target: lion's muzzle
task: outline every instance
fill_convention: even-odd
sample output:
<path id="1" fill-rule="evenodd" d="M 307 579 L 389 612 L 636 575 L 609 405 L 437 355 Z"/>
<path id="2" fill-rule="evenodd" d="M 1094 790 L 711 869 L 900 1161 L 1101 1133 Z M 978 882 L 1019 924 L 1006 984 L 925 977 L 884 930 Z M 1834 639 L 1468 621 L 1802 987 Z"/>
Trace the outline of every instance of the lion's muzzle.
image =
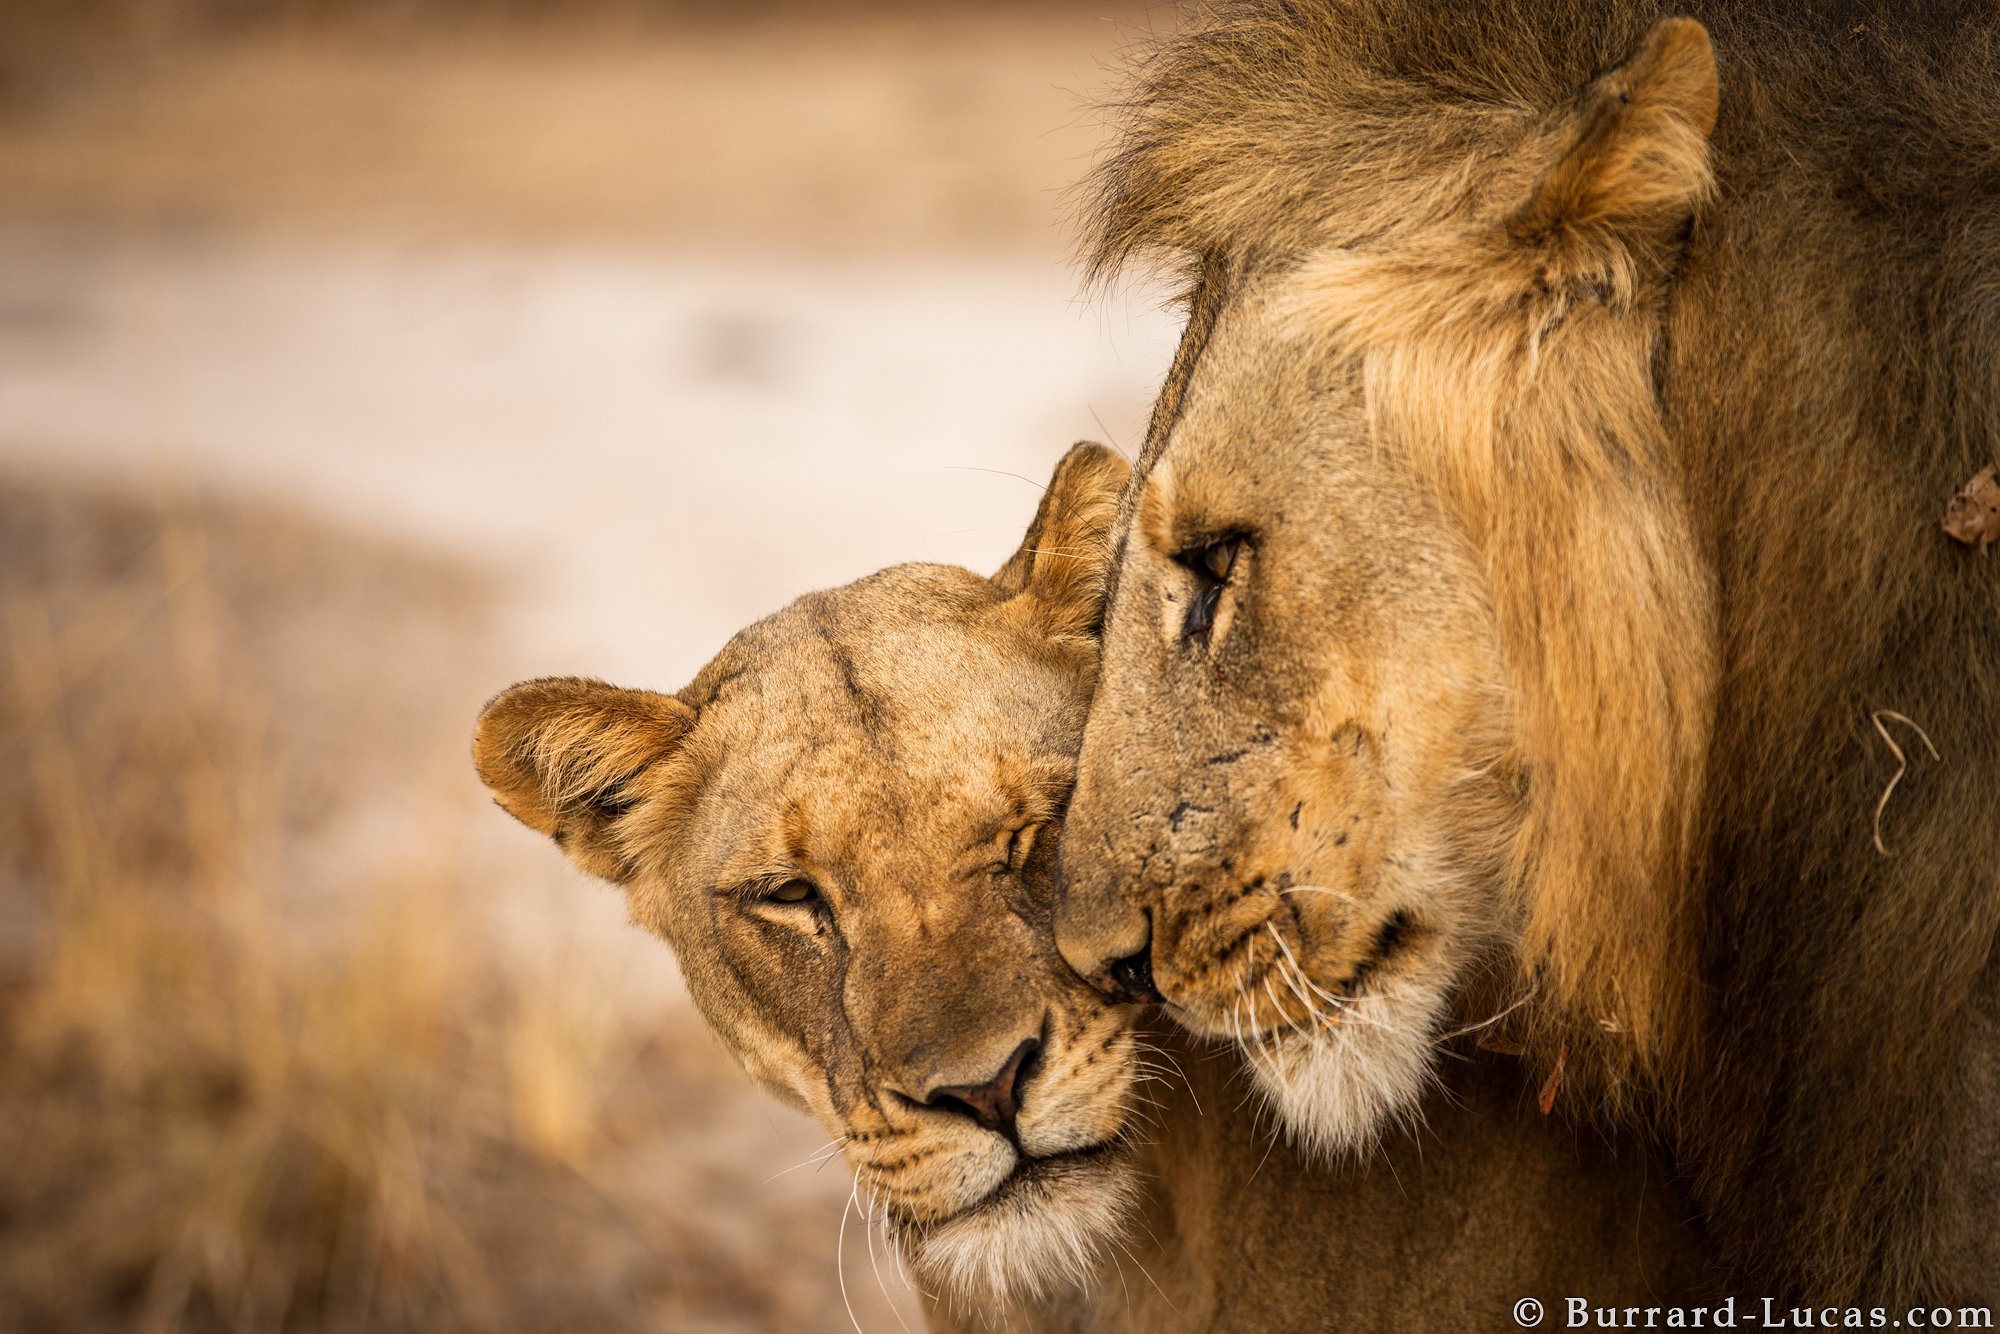
<path id="1" fill-rule="evenodd" d="M 1103 995 L 1118 1003 L 1153 1003 L 1159 999 L 1151 964 L 1151 922 L 1144 911 L 1124 901 L 1115 889 L 1095 889 L 1063 883 L 1058 887 L 1054 920 L 1058 949 L 1070 968 Z"/>

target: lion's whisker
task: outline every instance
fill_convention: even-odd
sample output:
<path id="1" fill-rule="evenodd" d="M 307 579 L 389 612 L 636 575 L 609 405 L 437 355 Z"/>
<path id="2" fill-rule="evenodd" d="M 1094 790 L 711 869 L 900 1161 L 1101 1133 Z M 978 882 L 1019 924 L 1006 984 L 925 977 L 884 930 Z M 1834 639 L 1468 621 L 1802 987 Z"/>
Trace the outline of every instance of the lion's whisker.
<path id="1" fill-rule="evenodd" d="M 1529 1002 L 1533 997 L 1532 991 L 1524 994 L 1509 1005 L 1483 1020 L 1467 1024 L 1440 1034 L 1440 1040 L 1448 1040 L 1484 1030 L 1496 1024 Z"/>

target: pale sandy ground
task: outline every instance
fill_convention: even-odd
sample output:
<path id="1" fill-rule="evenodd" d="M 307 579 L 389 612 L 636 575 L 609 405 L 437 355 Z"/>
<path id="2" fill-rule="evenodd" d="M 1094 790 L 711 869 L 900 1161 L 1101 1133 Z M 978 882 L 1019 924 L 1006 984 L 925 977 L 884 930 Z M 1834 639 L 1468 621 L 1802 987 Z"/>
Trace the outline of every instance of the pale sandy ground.
<path id="1" fill-rule="evenodd" d="M 0 467 L 297 509 L 352 531 L 431 549 L 490 571 L 503 590 L 492 646 L 439 684 L 437 711 L 371 797 L 296 853 L 300 876 L 334 887 L 418 842 L 487 877 L 529 965 L 694 1031 L 666 951 L 623 926 L 617 894 L 564 871 L 554 852 L 486 807 L 463 759 L 463 733 L 483 694 L 529 674 L 582 673 L 671 690 L 739 628 L 802 592 L 910 558 L 995 567 L 1013 548 L 1050 466 L 1069 441 L 1094 436 L 1131 449 L 1171 347 L 1175 320 L 1143 289 L 1084 301 L 1057 230 L 1059 188 L 1081 171 L 1098 133 L 1077 100 L 1133 29 L 1059 8 L 1026 19 L 973 12 L 914 19 L 370 41 L 297 36 L 183 53 L 83 86 L 0 125 Z M 745 1251 L 772 1217 L 832 1239 L 848 1188 L 840 1167 L 767 1180 L 824 1139 L 804 1118 L 725 1078 L 656 1164 L 661 1198 Z M 849 1253 L 846 1270 L 863 1328 L 895 1328 L 866 1264 Z M 792 1282 L 825 1288 L 824 1328 L 849 1324 L 826 1258 Z M 361 628 L 353 671 L 411 642 L 370 642 Z"/>
<path id="2" fill-rule="evenodd" d="M 800 593 L 912 558 L 996 567 L 1014 547 L 1053 461 L 1076 438 L 1132 445 L 1171 344 L 1173 325 L 1148 291 L 1085 301 L 1066 266 L 1030 255 L 850 259 L 828 264 L 588 249 L 231 237 L 228 241 L 18 231 L 0 238 L 0 437 L 8 454 L 139 479 L 159 474 L 299 501 L 354 526 L 426 538 L 503 565 L 519 580 L 518 632 L 502 672 L 566 667 L 654 686 L 678 686 L 736 629 Z"/>

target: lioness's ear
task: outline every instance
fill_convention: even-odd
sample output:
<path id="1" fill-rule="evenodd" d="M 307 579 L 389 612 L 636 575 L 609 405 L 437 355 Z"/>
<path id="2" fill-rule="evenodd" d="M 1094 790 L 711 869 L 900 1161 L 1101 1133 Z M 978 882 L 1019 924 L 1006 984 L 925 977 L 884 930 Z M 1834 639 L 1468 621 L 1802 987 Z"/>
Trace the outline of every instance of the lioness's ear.
<path id="1" fill-rule="evenodd" d="M 1113 520 L 1131 467 L 1106 446 L 1086 441 L 1074 445 L 1057 464 L 1035 517 L 1017 551 L 992 579 L 1008 593 L 1033 599 L 1052 636 L 1095 635 L 1101 621 L 1104 586 L 1110 560 Z"/>
<path id="2" fill-rule="evenodd" d="M 1550 249 L 1557 267 L 1603 265 L 1606 248 L 1663 243 L 1676 234 L 1710 184 L 1709 139 L 1719 107 L 1715 56 L 1705 27 L 1690 18 L 1669 18 L 1656 23 L 1626 61 L 1584 87 L 1555 129 L 1563 145 L 1557 163 L 1542 176 L 1526 204 L 1508 221 L 1511 234 L 1525 244 Z"/>
<path id="3" fill-rule="evenodd" d="M 695 719 L 695 711 L 670 696 L 578 678 L 545 678 L 514 686 L 485 705 L 476 727 L 473 747 L 476 770 L 504 809 L 535 830 L 549 835 L 586 871 L 621 884 L 633 875 L 633 863 L 614 837 L 613 825 L 638 801 L 637 779 L 678 747 Z"/>

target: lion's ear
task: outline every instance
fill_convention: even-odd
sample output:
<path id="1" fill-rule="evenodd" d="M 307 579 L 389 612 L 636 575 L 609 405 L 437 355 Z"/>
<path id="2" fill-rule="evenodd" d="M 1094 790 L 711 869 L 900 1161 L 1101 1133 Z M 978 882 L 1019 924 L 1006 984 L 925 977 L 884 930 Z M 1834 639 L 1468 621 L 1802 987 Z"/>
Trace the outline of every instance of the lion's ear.
<path id="1" fill-rule="evenodd" d="M 1708 144 L 1718 110 L 1718 80 L 1713 48 L 1705 27 L 1690 18 L 1671 18 L 1656 22 L 1627 61 L 1583 87 L 1556 127 L 1560 156 L 1539 180 L 1526 204 L 1509 219 L 1509 232 L 1521 243 L 1551 251 L 1554 268 L 1601 269 L 1610 247 L 1622 251 L 1665 243 L 1676 235 L 1712 182 Z"/>
<path id="2" fill-rule="evenodd" d="M 992 578 L 1006 592 L 1031 599 L 1053 636 L 1094 635 L 1101 622 L 1103 593 L 1111 555 L 1113 522 L 1130 467 L 1117 453 L 1093 441 L 1075 444 L 1057 464 L 1035 517 L 1017 551 Z"/>
<path id="3" fill-rule="evenodd" d="M 514 686 L 486 704 L 476 726 L 473 747 L 475 768 L 502 807 L 533 829 L 548 835 L 584 870 L 620 884 L 631 878 L 635 867 L 614 836 L 615 822 L 640 800 L 638 781 L 649 768 L 676 751 L 694 722 L 694 710 L 670 696 L 578 678 L 545 678 Z"/>

